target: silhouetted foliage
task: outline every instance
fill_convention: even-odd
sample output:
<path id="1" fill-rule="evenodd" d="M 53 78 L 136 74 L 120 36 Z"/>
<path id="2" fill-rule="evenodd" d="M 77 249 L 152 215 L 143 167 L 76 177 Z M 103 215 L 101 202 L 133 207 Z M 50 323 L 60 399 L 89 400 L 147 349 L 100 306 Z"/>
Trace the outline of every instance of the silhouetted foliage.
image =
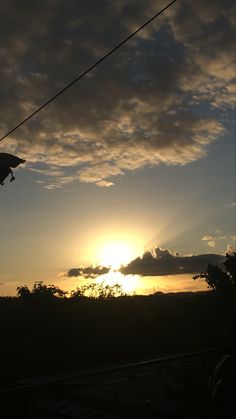
<path id="1" fill-rule="evenodd" d="M 105 300 L 117 297 L 125 296 L 126 294 L 124 293 L 120 284 L 108 285 L 103 282 L 99 283 L 94 283 L 86 284 L 70 292 L 70 298 L 74 299 L 83 298 L 87 298 Z M 45 285 L 42 280 L 35 282 L 31 291 L 26 285 L 17 287 L 17 297 L 21 299 L 26 300 L 32 298 L 47 300 L 58 298 L 60 299 L 65 297 L 68 293 L 62 290 L 58 287 L 54 285 Z"/>
<path id="2" fill-rule="evenodd" d="M 224 269 L 216 265 L 209 264 L 205 272 L 203 272 L 194 276 L 193 279 L 202 278 L 206 280 L 209 289 L 216 292 L 221 293 L 227 294 L 228 293 L 236 288 L 236 253 L 232 254 L 226 254 L 226 259 L 224 263 Z"/>
<path id="3" fill-rule="evenodd" d="M 232 253 L 234 254 L 226 254 L 226 259 L 224 263 L 225 270 L 227 271 L 229 276 L 232 283 L 233 284 L 236 286 L 236 253 Z"/>
<path id="4" fill-rule="evenodd" d="M 116 297 L 124 296 L 125 294 L 122 289 L 122 286 L 119 284 L 115 284 L 112 286 L 108 285 L 103 282 L 99 283 L 93 283 L 84 285 L 80 287 L 78 287 L 70 293 L 71 298 L 87 298 L 85 297 L 96 299 L 108 299 Z"/>
<path id="5" fill-rule="evenodd" d="M 31 292 L 28 287 L 26 285 L 17 287 L 17 296 L 20 298 L 27 299 L 31 297 L 36 297 L 42 299 L 62 298 L 66 296 L 67 292 L 62 290 L 58 287 L 53 285 L 46 285 L 41 281 L 36 281 L 33 286 L 33 288 Z"/>
<path id="6" fill-rule="evenodd" d="M 21 286 L 17 287 L 17 297 L 24 299 L 26 299 L 30 297 L 31 293 L 28 287 L 29 286 L 23 285 L 25 286 Z"/>

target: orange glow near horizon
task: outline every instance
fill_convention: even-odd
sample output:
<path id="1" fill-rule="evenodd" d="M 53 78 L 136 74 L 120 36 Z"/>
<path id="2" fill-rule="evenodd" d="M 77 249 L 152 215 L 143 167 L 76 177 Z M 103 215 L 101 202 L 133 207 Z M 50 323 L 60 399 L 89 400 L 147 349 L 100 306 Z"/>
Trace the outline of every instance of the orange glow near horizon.
<path id="1" fill-rule="evenodd" d="M 106 285 L 112 286 L 116 284 L 120 284 L 122 291 L 129 295 L 137 294 L 140 295 L 149 295 L 158 292 L 168 293 L 171 292 L 183 292 L 206 291 L 208 288 L 206 282 L 203 280 L 194 281 L 191 274 L 176 275 L 160 276 L 151 276 L 143 277 L 139 275 L 124 275 L 119 272 L 115 271 L 110 271 L 109 273 L 101 276 L 96 279 L 96 283 L 103 283 Z"/>

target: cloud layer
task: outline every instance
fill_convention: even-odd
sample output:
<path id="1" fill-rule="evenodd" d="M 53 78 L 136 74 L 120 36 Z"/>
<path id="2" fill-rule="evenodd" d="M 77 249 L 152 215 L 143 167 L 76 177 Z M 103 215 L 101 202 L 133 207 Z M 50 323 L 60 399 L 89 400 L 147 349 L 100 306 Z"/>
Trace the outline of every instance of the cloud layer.
<path id="1" fill-rule="evenodd" d="M 207 254 L 187 256 L 179 256 L 178 254 L 172 255 L 169 250 L 156 247 L 153 252 L 148 251 L 144 253 L 142 257 L 138 257 L 119 270 L 125 275 L 132 274 L 137 274 L 143 276 L 162 276 L 167 275 L 190 274 L 195 274 L 205 270 L 208 264 L 218 265 L 222 263 L 225 258 L 223 255 L 213 254 Z"/>
<path id="2" fill-rule="evenodd" d="M 234 2 L 230 0 L 187 1 L 178 2 L 163 16 L 67 93 L 48 107 L 32 121 L 18 130 L 1 145 L 1 150 L 14 151 L 28 161 L 28 167 L 40 182 L 45 182 L 46 188 L 59 188 L 74 181 L 93 183 L 99 186 L 111 186 L 115 178 L 129 171 L 162 164 L 173 165 L 184 165 L 205 156 L 209 145 L 225 133 L 224 116 L 226 111 L 233 106 L 235 97 Z M 0 50 L 1 64 L 0 74 L 2 82 L 0 95 L 1 115 L 0 129 L 3 134 L 94 62 L 112 47 L 155 13 L 157 5 L 153 0 L 110 1 L 42 0 L 38 5 L 28 1 L 7 0 L 1 2 L 1 46 Z M 167 2 L 161 1 L 157 4 L 159 9 Z"/>

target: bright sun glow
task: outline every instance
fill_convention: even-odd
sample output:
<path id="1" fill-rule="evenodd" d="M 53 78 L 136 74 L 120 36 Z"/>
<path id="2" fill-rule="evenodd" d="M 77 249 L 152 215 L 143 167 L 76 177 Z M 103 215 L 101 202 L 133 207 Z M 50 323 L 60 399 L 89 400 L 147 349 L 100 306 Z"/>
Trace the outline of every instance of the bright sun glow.
<path id="1" fill-rule="evenodd" d="M 99 258 L 101 265 L 106 266 L 111 266 L 112 269 L 117 269 L 123 264 L 125 265 L 137 256 L 137 254 L 135 254 L 135 249 L 131 244 L 120 242 L 111 242 L 101 246 L 99 253 Z"/>
<path id="2" fill-rule="evenodd" d="M 112 271 L 107 274 L 103 275 L 96 280 L 97 283 L 103 283 L 106 285 L 112 286 L 118 283 L 121 287 L 123 292 L 128 294 L 132 294 L 136 292 L 137 288 L 139 287 L 140 279 L 138 275 L 129 275 L 125 276 L 123 275 L 119 272 L 114 272 Z"/>

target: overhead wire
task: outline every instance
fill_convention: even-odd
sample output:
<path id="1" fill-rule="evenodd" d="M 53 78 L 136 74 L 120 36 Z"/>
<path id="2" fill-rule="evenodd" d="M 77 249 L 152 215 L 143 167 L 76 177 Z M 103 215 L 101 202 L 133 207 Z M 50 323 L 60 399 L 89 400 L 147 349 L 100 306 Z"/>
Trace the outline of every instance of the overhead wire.
<path id="1" fill-rule="evenodd" d="M 170 7 L 178 0 L 172 0 L 169 4 L 164 7 L 143 24 L 136 30 L 123 40 L 107 53 L 92 65 L 84 71 L 77 77 L 69 83 L 62 89 L 44 103 L 19 123 L 13 128 L 4 134 L 0 139 L 1 142 L 3 140 L 32 118 L 44 108 L 60 96 L 69 89 L 76 83 L 84 77 L 96 67 L 104 61 L 109 57 L 116 51 L 126 43 L 139 32 L 147 26 Z"/>

